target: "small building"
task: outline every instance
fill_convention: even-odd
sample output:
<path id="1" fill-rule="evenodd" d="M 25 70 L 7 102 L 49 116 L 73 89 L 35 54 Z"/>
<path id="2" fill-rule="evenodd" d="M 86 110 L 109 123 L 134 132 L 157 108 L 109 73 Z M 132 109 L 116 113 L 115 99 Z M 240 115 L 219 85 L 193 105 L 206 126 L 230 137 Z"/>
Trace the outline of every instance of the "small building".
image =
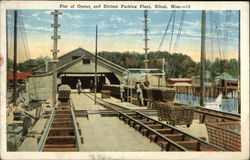
<path id="1" fill-rule="evenodd" d="M 191 86 L 192 80 L 187 78 L 168 78 L 167 83 L 168 81 L 168 85 L 173 86 Z"/>
<path id="2" fill-rule="evenodd" d="M 23 83 L 23 82 L 27 76 L 31 76 L 33 74 L 30 72 L 17 72 L 16 75 L 17 83 L 19 84 Z M 8 88 L 14 87 L 13 86 L 13 72 L 8 72 L 7 75 Z"/>
<path id="3" fill-rule="evenodd" d="M 81 80 L 83 89 L 93 89 L 94 85 L 95 69 L 95 55 L 81 48 L 77 48 L 79 49 L 74 50 L 59 57 L 58 56 L 57 68 L 56 73 L 57 71 L 57 87 L 64 84 L 69 85 L 72 89 L 76 89 L 76 84 L 79 78 Z M 49 62 L 37 67 L 32 70 L 33 74 L 32 76 L 28 76 L 26 82 L 26 90 L 29 94 L 29 101 L 36 100 L 46 100 L 52 98 L 52 75 L 53 71 L 51 62 Z M 103 58 L 97 55 L 97 90 L 100 90 L 104 84 L 120 84 L 123 80 L 124 82 L 123 73 L 126 69 Z"/>
<path id="4" fill-rule="evenodd" d="M 238 89 L 238 81 L 239 83 L 238 79 L 221 79 L 221 87 L 224 87 L 232 89 Z"/>
<path id="5" fill-rule="evenodd" d="M 223 73 L 219 75 L 214 78 L 215 85 L 220 86 L 221 84 L 221 80 L 224 79 L 234 79 L 231 75 L 225 72 L 223 72 Z"/>
<path id="6" fill-rule="evenodd" d="M 147 75 L 147 78 L 149 83 L 151 87 L 157 87 L 162 86 L 164 82 L 162 80 L 162 76 L 152 75 Z M 128 79 L 129 83 L 130 83 L 131 80 L 132 84 L 129 84 L 134 86 L 136 83 L 137 82 L 141 82 L 141 84 L 145 84 L 144 83 L 146 79 L 146 75 L 144 74 L 138 74 L 140 75 L 136 74 L 138 75 L 131 75 L 131 78 Z"/>

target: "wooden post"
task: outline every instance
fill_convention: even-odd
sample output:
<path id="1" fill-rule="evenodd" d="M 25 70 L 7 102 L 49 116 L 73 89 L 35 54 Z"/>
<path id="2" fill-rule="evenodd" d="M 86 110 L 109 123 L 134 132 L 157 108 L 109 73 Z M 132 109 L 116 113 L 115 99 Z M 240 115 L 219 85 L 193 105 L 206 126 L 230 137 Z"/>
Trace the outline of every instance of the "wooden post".
<path id="1" fill-rule="evenodd" d="M 53 49 L 51 51 L 53 54 L 53 59 L 51 60 L 52 64 L 53 71 L 52 88 L 52 107 L 55 107 L 56 102 L 57 86 L 57 71 L 56 73 L 57 65 L 57 54 L 59 51 L 57 48 L 57 40 L 61 38 L 60 37 L 58 34 L 58 27 L 60 27 L 60 25 L 58 23 L 58 15 L 63 13 L 57 11 L 56 9 L 54 12 L 51 12 L 51 15 L 54 15 L 54 24 L 53 24 L 50 26 L 54 28 L 54 33 L 52 37 L 50 38 L 53 39 Z"/>
<path id="2" fill-rule="evenodd" d="M 145 65 L 145 69 L 149 69 L 148 68 L 148 49 L 149 51 L 148 44 L 148 39 L 149 41 L 148 37 L 147 32 L 148 34 L 147 21 L 148 23 L 147 15 L 148 17 L 148 12 L 146 9 L 144 12 L 144 22 L 145 26 L 144 30 L 145 34 L 145 40 L 144 38 L 145 44 L 145 49 L 144 47 L 145 53 L 145 59 L 144 61 Z M 148 81 L 148 74 L 147 76 L 148 71 L 146 70 L 146 73 L 145 80 Z"/>
<path id="3" fill-rule="evenodd" d="M 95 54 L 95 80 L 94 78 L 95 82 L 94 81 L 95 85 L 94 83 L 95 87 L 95 91 L 94 104 L 96 104 L 96 100 L 97 86 L 97 46 L 98 42 L 97 44 L 98 40 L 98 27 L 96 24 L 96 39 Z"/>
<path id="4" fill-rule="evenodd" d="M 241 96 L 240 92 L 241 94 L 240 89 L 241 89 L 240 86 L 241 83 L 240 82 L 241 78 L 240 73 L 241 75 L 240 62 L 240 52 L 241 54 L 240 49 L 240 37 L 241 39 L 240 32 L 241 34 L 240 30 L 241 32 L 240 27 L 241 22 L 240 20 L 241 16 L 240 12 L 241 12 L 239 9 L 239 33 L 238 37 L 239 35 L 238 40 L 238 69 L 239 67 L 238 72 L 239 70 L 238 77 L 238 91 L 237 89 L 238 95 L 238 114 L 241 114 Z"/>
<path id="5" fill-rule="evenodd" d="M 202 20 L 201 27 L 201 67 L 200 84 L 200 106 L 204 106 L 204 102 L 205 90 L 204 82 L 205 78 L 205 36 L 206 30 L 205 32 L 206 28 L 206 11 L 204 10 L 202 10 L 202 17 L 201 22 Z"/>
<path id="6" fill-rule="evenodd" d="M 29 126 L 31 121 L 31 117 L 27 116 L 26 116 L 23 121 L 23 127 L 22 136 L 26 136 L 28 133 Z"/>
<path id="7" fill-rule="evenodd" d="M 14 52 L 13 63 L 14 61 L 13 66 L 13 106 L 14 106 L 18 105 L 16 103 L 17 95 L 16 91 L 17 85 L 17 81 L 16 77 L 17 71 L 17 10 L 15 10 L 14 13 Z"/>

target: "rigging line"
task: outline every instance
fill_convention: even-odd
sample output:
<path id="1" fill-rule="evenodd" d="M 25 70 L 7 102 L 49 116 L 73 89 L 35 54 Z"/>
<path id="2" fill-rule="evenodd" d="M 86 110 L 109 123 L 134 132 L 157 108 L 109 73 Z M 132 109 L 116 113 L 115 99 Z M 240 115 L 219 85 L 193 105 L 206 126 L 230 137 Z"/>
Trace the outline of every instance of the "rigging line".
<path id="1" fill-rule="evenodd" d="M 172 25 L 171 37 L 170 42 L 169 49 L 169 53 L 171 53 L 171 48 L 173 36 L 174 29 L 175 19 L 176 12 L 174 12 L 173 20 Z M 172 68 L 174 60 L 175 59 L 171 59 L 170 66 L 170 68 Z M 170 71 L 170 75 L 169 76 L 173 75 L 171 73 L 173 72 Z"/>
<path id="2" fill-rule="evenodd" d="M 214 59 L 213 55 L 214 57 L 214 43 L 213 45 L 214 41 L 214 26 L 216 26 L 212 23 L 214 23 L 214 16 L 213 11 L 208 12 L 210 13 L 210 38 L 211 52 L 211 60 L 213 63 Z"/>
<path id="3" fill-rule="evenodd" d="M 162 47 L 163 43 L 165 39 L 165 37 L 166 35 L 170 24 L 174 13 L 176 11 L 172 11 L 169 21 L 166 28 L 163 36 L 159 46 L 158 51 L 160 51 Z"/>
<path id="4" fill-rule="evenodd" d="M 23 31 L 26 44 L 27 48 L 27 52 L 29 59 L 31 59 L 29 47 L 27 37 L 25 28 L 23 20 L 23 18 L 21 19 L 22 21 L 23 26 L 22 24 L 23 28 Z"/>
<path id="5" fill-rule="evenodd" d="M 182 29 L 184 22 L 185 15 L 185 11 L 183 11 L 182 14 L 179 27 L 177 35 L 176 40 L 174 47 L 173 53 L 176 53 L 179 42 L 181 35 Z M 177 68 L 176 66 L 174 67 L 173 68 L 172 72 L 169 73 L 171 73 L 170 76 L 172 76 L 175 72 Z M 175 62 L 175 60 L 174 58 L 171 64 L 171 69 L 172 67 L 172 66 Z"/>
<path id="6" fill-rule="evenodd" d="M 29 58 L 27 54 L 27 49 L 25 43 L 25 42 L 21 28 L 21 24 L 19 28 L 18 26 L 19 32 L 20 30 L 21 37 L 23 44 L 24 51 L 27 59 L 29 59 Z M 20 16 L 20 18 L 21 18 L 21 17 Z"/>
<path id="7" fill-rule="evenodd" d="M 19 16 L 21 20 L 21 23 L 23 24 L 21 24 L 19 29 L 21 33 L 21 36 L 22 38 L 25 51 L 25 53 L 28 59 L 30 59 L 30 57 L 28 53 L 27 53 L 29 49 L 27 47 L 26 49 L 25 42 L 23 36 L 25 35 L 26 37 L 26 34 L 23 35 L 22 31 L 21 27 L 22 28 L 23 25 L 24 33 L 26 33 L 25 30 L 23 21 L 22 16 Z M 31 78 L 34 88 L 36 97 L 37 101 L 38 99 L 38 97 L 36 84 L 35 79 Z M 27 40 L 26 43 L 28 44 Z M 20 13 L 21 15 L 21 10 Z"/>
<path id="8" fill-rule="evenodd" d="M 175 18 L 176 12 L 174 12 L 173 20 L 172 25 L 171 38 L 170 40 L 169 53 L 171 52 L 171 49 L 173 36 L 175 23 Z"/>
<path id="9" fill-rule="evenodd" d="M 163 36 L 159 46 L 158 51 L 162 50 L 161 49 L 166 36 L 169 26 L 173 17 L 173 15 L 175 11 L 172 11 L 171 15 L 166 28 Z M 157 61 L 159 54 L 156 54 L 155 59 L 154 57 L 154 61 Z M 153 67 L 156 67 L 154 66 L 158 63 L 154 63 Z"/>
<path id="10" fill-rule="evenodd" d="M 216 36 L 216 37 L 218 48 L 220 61 L 222 57 L 221 58 L 221 53 L 220 42 L 219 37 L 220 39 L 219 35 L 220 36 L 218 29 L 218 12 L 216 13 L 215 22 Z"/>
<path id="11" fill-rule="evenodd" d="M 11 55 L 13 55 L 13 42 L 14 44 L 13 35 L 13 27 L 10 27 L 9 23 L 8 26 L 8 30 L 10 30 L 10 34 L 7 35 L 11 37 L 10 38 L 8 43 L 9 47 L 8 45 L 9 53 L 8 58 L 10 58 L 11 60 L 10 56 L 11 58 Z M 8 22 L 10 19 L 9 17 Z M 14 22 L 14 19 L 13 20 Z M 13 24 L 14 26 L 14 23 Z M 12 51 L 12 54 L 11 53 Z"/>
<path id="12" fill-rule="evenodd" d="M 230 10 L 228 11 L 226 11 L 226 16 L 225 25 L 224 29 L 225 27 L 224 34 L 224 40 L 226 45 L 225 46 L 225 52 L 228 53 L 228 44 L 229 32 L 229 28 L 231 19 L 231 15 L 232 11 Z"/>
<path id="13" fill-rule="evenodd" d="M 27 60 L 30 59 L 30 55 L 27 53 L 29 53 L 26 39 L 23 38 L 27 36 L 26 35 L 25 33 L 26 33 L 24 29 L 25 29 L 24 26 L 23 20 L 22 16 L 20 16 L 19 21 L 19 25 L 20 25 L 19 29 L 21 34 L 22 39 L 25 52 L 25 54 L 27 58 Z M 22 15 L 21 12 L 20 10 L 20 15 Z"/>
<path id="14" fill-rule="evenodd" d="M 177 38 L 176 37 L 176 42 L 174 48 L 174 52 L 173 52 L 174 54 L 177 50 L 177 49 L 181 35 L 182 29 L 184 22 L 185 15 L 185 11 L 183 10 L 181 19 L 180 23 L 180 27 L 179 28 Z"/>

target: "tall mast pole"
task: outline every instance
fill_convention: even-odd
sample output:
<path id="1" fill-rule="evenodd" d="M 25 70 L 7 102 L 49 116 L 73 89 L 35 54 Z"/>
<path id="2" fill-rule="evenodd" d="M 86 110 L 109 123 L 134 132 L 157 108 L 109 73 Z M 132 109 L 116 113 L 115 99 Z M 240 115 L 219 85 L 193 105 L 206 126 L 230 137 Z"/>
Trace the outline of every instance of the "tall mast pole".
<path id="1" fill-rule="evenodd" d="M 165 82 L 165 58 L 163 58 L 162 61 L 162 69 L 163 73 L 162 78 L 162 87 L 165 87 L 166 83 Z"/>
<path id="2" fill-rule="evenodd" d="M 96 38 L 95 53 L 95 80 L 94 78 L 95 82 L 94 81 L 95 89 L 95 95 L 94 99 L 95 103 L 93 104 L 96 104 L 96 100 L 97 86 L 97 46 L 98 42 L 97 44 L 98 40 L 98 27 L 96 24 Z"/>
<path id="3" fill-rule="evenodd" d="M 13 91 L 13 106 L 14 106 L 18 105 L 16 103 L 17 96 L 16 98 L 17 95 L 16 94 L 17 81 L 16 77 L 17 71 L 17 10 L 15 10 L 14 13 L 14 53 L 13 62 L 14 60 L 13 67 L 13 88 L 14 86 Z"/>
<path id="4" fill-rule="evenodd" d="M 205 52 L 205 41 L 206 25 L 206 11 L 204 10 L 202 10 L 202 14 L 201 21 L 202 21 L 201 26 L 201 67 L 200 84 L 200 106 L 204 106 L 205 87 L 204 85 L 205 75 L 205 61 L 206 57 Z"/>
<path id="5" fill-rule="evenodd" d="M 241 22 L 240 20 L 241 16 L 240 11 L 239 9 L 239 20 L 238 18 L 239 22 L 239 26 L 238 41 L 238 69 L 239 67 L 238 72 L 239 72 L 238 75 L 238 83 L 239 81 L 238 86 L 238 114 L 241 114 L 241 99 L 240 88 L 241 90 L 240 86 L 240 82 L 241 78 L 240 73 L 241 75 L 240 62 L 240 32 L 241 34 L 240 30 L 241 32 L 240 28 L 241 24 L 240 26 Z"/>
<path id="6" fill-rule="evenodd" d="M 53 49 L 51 51 L 53 54 L 53 59 L 51 60 L 52 64 L 53 71 L 52 88 L 52 106 L 55 107 L 56 102 L 57 86 L 57 71 L 56 73 L 57 66 L 57 62 L 58 62 L 57 58 L 57 54 L 59 51 L 57 48 L 57 40 L 61 38 L 60 37 L 58 34 L 58 27 L 60 27 L 60 24 L 58 24 L 58 15 L 63 13 L 59 12 L 58 11 L 58 10 L 53 11 L 55 12 L 51 12 L 51 15 L 54 15 L 54 24 L 53 24 L 50 26 L 54 28 L 54 33 L 52 37 L 50 38 L 53 39 Z"/>
<path id="7" fill-rule="evenodd" d="M 149 69 L 148 68 L 148 49 L 149 51 L 148 44 L 148 39 L 149 41 L 148 37 L 147 32 L 148 34 L 148 29 L 147 25 L 148 19 L 147 20 L 148 12 L 146 9 L 144 12 L 144 26 L 145 24 L 144 28 L 145 26 L 144 30 L 145 34 L 145 40 L 144 38 L 145 44 L 145 49 L 144 47 L 145 53 L 145 59 L 144 61 L 145 65 L 145 69 Z M 146 80 L 147 81 L 148 81 L 147 72 L 147 70 L 146 71 L 146 78 L 145 76 Z"/>

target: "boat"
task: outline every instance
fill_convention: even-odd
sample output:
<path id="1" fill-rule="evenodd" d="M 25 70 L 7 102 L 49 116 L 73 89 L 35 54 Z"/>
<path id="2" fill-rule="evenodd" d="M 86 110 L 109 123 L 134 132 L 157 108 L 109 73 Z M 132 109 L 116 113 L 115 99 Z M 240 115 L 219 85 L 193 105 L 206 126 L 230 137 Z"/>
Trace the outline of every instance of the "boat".
<path id="1" fill-rule="evenodd" d="M 221 111 L 222 98 L 222 94 L 221 92 L 214 102 L 204 102 L 204 108 L 216 110 Z"/>

